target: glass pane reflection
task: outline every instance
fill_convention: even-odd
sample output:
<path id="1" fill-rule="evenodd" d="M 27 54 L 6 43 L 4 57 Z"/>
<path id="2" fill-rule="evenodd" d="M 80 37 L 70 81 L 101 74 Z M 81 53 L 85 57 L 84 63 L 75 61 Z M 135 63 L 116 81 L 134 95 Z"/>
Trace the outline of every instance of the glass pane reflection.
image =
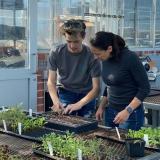
<path id="1" fill-rule="evenodd" d="M 27 0 L 11 0 L 13 1 L 7 0 L 1 0 L 0 7 L 0 68 L 16 68 L 27 67 L 28 65 L 27 45 L 27 28 L 26 30 L 27 24 Z"/>

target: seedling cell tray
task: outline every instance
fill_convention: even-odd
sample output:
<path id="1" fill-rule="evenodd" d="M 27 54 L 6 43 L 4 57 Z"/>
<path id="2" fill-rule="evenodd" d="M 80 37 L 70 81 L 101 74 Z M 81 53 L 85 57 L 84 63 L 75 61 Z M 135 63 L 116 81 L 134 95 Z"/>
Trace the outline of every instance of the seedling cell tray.
<path id="1" fill-rule="evenodd" d="M 125 137 L 126 139 L 125 135 L 127 132 L 127 130 L 121 129 L 119 129 L 120 135 L 121 135 L 121 139 L 118 139 L 118 136 L 116 134 L 116 130 L 113 128 L 109 128 L 111 129 L 104 129 L 104 131 L 96 132 L 93 134 L 98 138 L 107 139 L 112 141 L 124 144 L 125 142 Z M 160 152 L 160 148 L 153 147 L 149 146 L 145 146 L 145 150 L 146 149 L 151 151 Z"/>
<path id="2" fill-rule="evenodd" d="M 97 129 L 98 127 L 98 121 L 92 119 L 84 118 L 76 116 L 57 115 L 51 112 L 50 112 L 46 114 L 44 114 L 42 115 L 46 117 L 46 119 L 47 123 L 45 125 L 46 127 L 51 128 L 58 130 L 65 131 L 73 132 L 77 134 L 79 133 L 86 132 Z"/>
<path id="3" fill-rule="evenodd" d="M 145 149 L 145 153 L 144 157 L 140 157 L 134 158 L 128 156 L 125 150 L 125 148 L 124 143 L 123 145 L 122 143 L 120 149 L 121 147 L 122 151 L 119 151 L 118 145 L 119 146 L 115 141 L 114 148 L 115 146 L 114 150 L 115 154 L 117 151 L 117 153 L 119 152 L 122 154 L 118 156 L 120 157 L 113 157 L 115 156 L 109 158 L 108 156 L 107 160 L 115 159 L 113 160 L 141 160 L 141 158 L 147 160 L 154 160 L 151 158 L 155 157 L 154 158 L 157 156 L 155 155 L 160 156 L 160 154 L 158 153 L 146 150 Z M 44 151 L 43 150 L 40 145 L 38 146 L 37 146 L 33 148 L 32 149 L 33 153 L 42 156 L 40 157 L 44 157 L 54 160 L 66 160 L 65 158 L 59 157 L 55 155 L 54 154 L 54 150 L 53 152 L 53 156 L 48 153 Z"/>
<path id="4" fill-rule="evenodd" d="M 123 129 L 119 129 L 120 134 L 121 138 L 122 139 L 118 139 L 117 132 L 116 134 L 116 129 L 114 128 L 110 128 L 106 129 L 102 130 L 104 131 L 95 132 L 94 135 L 98 138 L 107 139 L 115 142 L 122 143 L 122 145 L 125 141 L 124 142 L 125 138 L 125 134 L 127 133 L 127 131 Z"/>
<path id="5" fill-rule="evenodd" d="M 32 149 L 34 151 L 32 152 L 38 155 L 43 156 L 47 158 L 49 158 L 53 160 L 65 160 L 67 159 L 60 158 L 56 156 L 52 155 L 54 156 L 52 156 L 49 154 L 43 151 L 42 151 L 41 147 L 36 147 Z"/>
<path id="6" fill-rule="evenodd" d="M 60 134 L 64 134 L 64 132 L 62 132 L 48 128 L 42 127 L 44 128 L 39 128 L 31 131 L 25 132 L 27 133 L 22 133 L 21 135 L 12 131 L 8 130 L 10 131 L 6 131 L 2 129 L 0 129 L 0 132 L 6 134 L 17 137 L 29 140 L 36 142 L 41 142 L 41 139 L 40 138 L 46 134 L 49 134 L 54 132 L 55 133 Z"/>

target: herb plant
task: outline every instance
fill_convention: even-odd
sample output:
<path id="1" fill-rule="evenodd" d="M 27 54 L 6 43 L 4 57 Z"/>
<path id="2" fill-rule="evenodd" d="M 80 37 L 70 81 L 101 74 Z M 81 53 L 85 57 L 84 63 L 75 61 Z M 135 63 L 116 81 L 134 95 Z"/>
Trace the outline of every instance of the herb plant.
<path id="1" fill-rule="evenodd" d="M 54 154 L 54 156 L 72 160 L 76 160 L 77 158 L 77 151 L 78 149 L 82 150 L 83 157 L 84 159 L 97 160 L 101 159 L 102 153 L 105 158 L 113 154 L 112 151 L 112 147 L 105 146 L 102 141 L 101 139 L 88 139 L 86 140 L 81 138 L 75 137 L 76 136 L 72 133 L 67 132 L 66 135 L 58 135 L 54 133 L 49 134 L 42 137 L 42 149 L 45 153 L 49 153 L 48 142 L 50 142 L 53 148 Z"/>
<path id="2" fill-rule="evenodd" d="M 44 126 L 45 122 L 45 118 L 43 117 L 28 117 L 23 111 L 23 110 L 22 106 L 12 106 L 14 107 L 10 107 L 10 109 L 6 111 L 2 112 L 0 112 L 0 124 L 2 127 L 3 123 L 2 125 L 2 120 L 5 120 L 7 125 L 7 127 L 12 128 L 10 129 L 14 131 L 15 132 L 16 132 L 18 127 L 18 123 L 21 122 L 22 124 L 22 131 L 26 132 L 26 131 L 30 130 Z"/>
<path id="3" fill-rule="evenodd" d="M 141 129 L 137 131 L 129 130 L 127 136 L 127 137 L 132 138 L 143 138 L 145 133 L 146 134 L 148 135 L 149 142 L 149 146 L 153 147 L 157 147 L 160 148 L 160 128 L 142 127 Z"/>

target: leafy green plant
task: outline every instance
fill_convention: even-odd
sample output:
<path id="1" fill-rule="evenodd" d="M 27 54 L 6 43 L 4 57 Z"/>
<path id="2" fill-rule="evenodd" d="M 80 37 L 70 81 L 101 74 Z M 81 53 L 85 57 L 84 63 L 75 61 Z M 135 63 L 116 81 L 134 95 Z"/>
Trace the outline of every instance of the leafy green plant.
<path id="1" fill-rule="evenodd" d="M 43 117 L 37 117 L 33 118 L 32 116 L 32 118 L 27 116 L 23 111 L 23 110 L 22 106 L 19 105 L 15 106 L 9 107 L 10 109 L 6 111 L 2 112 L 0 112 L 0 124 L 2 127 L 3 123 L 2 125 L 2 120 L 5 120 L 7 124 L 11 129 L 12 130 L 15 132 L 16 132 L 18 127 L 18 123 L 21 122 L 22 124 L 22 131 L 24 132 L 37 128 L 44 126 L 45 122 L 45 118 Z"/>
<path id="2" fill-rule="evenodd" d="M 27 117 L 26 116 L 22 109 L 23 109 L 21 105 L 16 105 L 18 106 L 11 106 L 10 105 L 9 110 L 2 112 L 0 112 L 0 123 L 1 123 L 0 125 L 2 125 L 2 120 L 5 120 L 8 125 L 9 126 L 15 131 L 17 129 L 18 123 L 19 122 L 25 121 L 23 120 Z"/>
<path id="3" fill-rule="evenodd" d="M 41 145 L 42 150 L 46 153 L 49 153 L 48 142 L 50 142 L 53 148 L 54 154 L 54 156 L 72 160 L 76 160 L 77 158 L 77 151 L 78 149 L 82 150 L 83 157 L 86 159 L 98 160 L 101 159 L 102 153 L 106 157 L 111 155 L 112 151 L 112 147 L 105 146 L 102 141 L 101 139 L 86 139 L 75 137 L 76 136 L 72 133 L 67 132 L 66 135 L 58 135 L 54 133 L 49 134 L 42 137 L 42 147 Z"/>
<path id="4" fill-rule="evenodd" d="M 22 125 L 23 123 L 23 130 L 24 132 L 27 131 L 42 127 L 43 127 L 46 122 L 45 123 L 45 118 L 43 117 L 36 117 L 38 118 L 34 118 L 30 119 L 32 118 L 27 118 L 23 120 Z"/>
<path id="5" fill-rule="evenodd" d="M 129 130 L 127 136 L 129 138 L 143 138 L 144 136 L 144 134 L 147 134 L 148 135 L 149 145 L 149 146 L 154 147 L 158 147 L 159 149 L 160 145 L 160 128 L 142 127 L 141 129 L 137 131 Z"/>
<path id="6" fill-rule="evenodd" d="M 136 131 L 129 129 L 127 136 L 129 138 L 143 138 L 144 134 L 142 131 L 143 130 Z"/>

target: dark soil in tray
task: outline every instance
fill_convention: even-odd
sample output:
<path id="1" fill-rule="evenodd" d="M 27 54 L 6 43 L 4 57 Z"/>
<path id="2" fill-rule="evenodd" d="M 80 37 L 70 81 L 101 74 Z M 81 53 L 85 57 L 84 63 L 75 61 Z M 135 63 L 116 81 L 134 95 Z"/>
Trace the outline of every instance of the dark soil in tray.
<path id="1" fill-rule="evenodd" d="M 32 137 L 39 138 L 46 134 L 49 134 L 53 132 L 59 133 L 61 132 L 52 129 L 46 128 L 39 128 L 31 131 L 29 131 L 25 133 L 21 133 L 24 135 Z"/>
<path id="2" fill-rule="evenodd" d="M 70 116 L 59 114 L 57 114 L 53 112 L 49 112 L 45 114 L 42 115 L 46 117 L 48 121 L 53 121 L 55 123 L 59 123 L 70 126 L 78 126 L 88 124 L 93 122 L 90 122 L 90 121 L 86 119 L 86 120 L 83 118 L 74 116 Z"/>
<path id="3" fill-rule="evenodd" d="M 46 128 L 36 128 L 38 129 L 34 129 L 34 130 L 23 133 L 23 131 L 21 135 L 18 134 L 18 132 L 14 132 L 10 130 L 7 131 L 7 132 L 3 130 L 0 130 L 1 132 L 6 134 L 21 138 L 23 138 L 29 140 L 35 141 L 37 142 L 41 142 L 40 138 L 46 134 L 49 134 L 54 132 L 55 133 L 60 134 L 64 134 L 64 132 L 55 130 L 54 129 Z"/>
<path id="4" fill-rule="evenodd" d="M 120 142 L 124 142 L 124 141 L 126 138 L 127 130 L 119 129 L 119 131 L 121 139 L 119 139 L 117 133 L 116 134 L 116 129 L 112 128 L 110 129 L 100 129 L 94 133 L 95 136 L 103 138 L 110 139 Z"/>
<path id="5" fill-rule="evenodd" d="M 67 130 L 71 132 L 78 133 L 86 132 L 96 129 L 98 126 L 98 122 L 96 120 L 83 118 L 83 117 L 72 116 L 60 115 L 54 113 L 54 112 L 50 112 L 46 114 L 41 115 L 46 117 L 47 124 L 45 124 L 46 127 L 56 129 L 56 130 L 67 131 Z"/>

